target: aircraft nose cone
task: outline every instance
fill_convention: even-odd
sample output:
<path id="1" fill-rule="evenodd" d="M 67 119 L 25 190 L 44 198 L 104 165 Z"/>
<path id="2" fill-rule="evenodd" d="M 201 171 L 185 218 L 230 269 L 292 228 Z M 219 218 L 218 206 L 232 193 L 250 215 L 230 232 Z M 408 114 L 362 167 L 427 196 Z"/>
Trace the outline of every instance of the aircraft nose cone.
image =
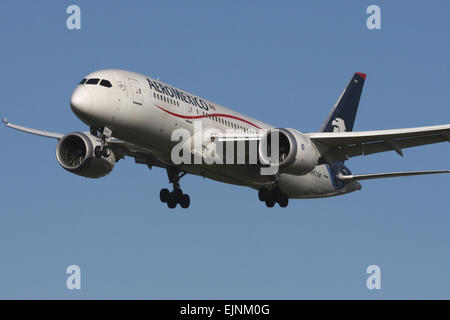
<path id="1" fill-rule="evenodd" d="M 81 86 L 77 87 L 79 88 L 76 88 L 71 97 L 70 104 L 72 109 L 75 114 L 83 116 L 83 115 L 87 115 L 91 111 L 92 105 L 92 97 L 89 91 L 85 87 Z"/>

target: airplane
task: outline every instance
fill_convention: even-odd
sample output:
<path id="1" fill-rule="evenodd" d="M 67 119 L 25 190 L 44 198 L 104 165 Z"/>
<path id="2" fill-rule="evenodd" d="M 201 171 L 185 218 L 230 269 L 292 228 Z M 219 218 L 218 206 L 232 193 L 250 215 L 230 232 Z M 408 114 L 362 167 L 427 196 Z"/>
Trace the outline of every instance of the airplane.
<path id="1" fill-rule="evenodd" d="M 160 200 L 170 208 L 175 208 L 178 204 L 183 208 L 190 207 L 190 196 L 181 190 L 180 181 L 185 174 L 193 174 L 225 183 L 256 189 L 260 200 L 268 207 L 273 207 L 277 202 L 280 207 L 288 206 L 289 199 L 317 198 L 341 195 L 360 190 L 362 180 L 429 174 L 450 173 L 450 170 L 419 171 L 366 174 L 353 174 L 345 164 L 349 158 L 394 150 L 402 157 L 405 148 L 450 141 L 450 124 L 401 129 L 366 131 L 353 131 L 354 124 L 366 74 L 358 72 L 353 75 L 318 132 L 306 133 L 290 128 L 279 128 L 244 115 L 155 79 L 131 71 L 108 69 L 93 72 L 84 77 L 74 90 L 70 100 L 70 107 L 74 114 L 89 127 L 89 131 L 64 134 L 33 129 L 10 123 L 5 117 L 3 121 L 7 127 L 49 138 L 57 139 L 56 156 L 58 162 L 66 170 L 74 174 L 90 178 L 100 178 L 110 173 L 116 162 L 126 156 L 134 158 L 136 163 L 165 169 L 172 189 L 163 188 L 160 192 Z M 211 136 L 199 137 L 199 142 L 189 139 L 184 141 L 182 155 L 187 149 L 188 158 L 197 157 L 201 162 L 174 161 L 173 151 L 180 141 L 172 137 L 175 130 L 183 130 L 193 135 L 197 124 L 207 129 L 215 129 Z M 252 157 L 253 161 L 224 163 L 203 161 L 213 154 L 208 152 L 209 145 L 227 144 L 222 156 L 228 154 L 235 158 L 234 150 L 240 144 L 244 143 L 244 160 Z M 262 171 L 273 167 L 277 169 L 267 173 Z M 273 141 L 278 150 L 269 149 Z"/>

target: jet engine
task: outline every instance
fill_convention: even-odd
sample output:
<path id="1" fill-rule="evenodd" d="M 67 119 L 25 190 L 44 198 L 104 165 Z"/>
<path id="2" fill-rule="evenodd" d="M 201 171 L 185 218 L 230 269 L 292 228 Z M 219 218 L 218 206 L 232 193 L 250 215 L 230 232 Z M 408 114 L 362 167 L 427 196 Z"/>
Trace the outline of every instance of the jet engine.
<path id="1" fill-rule="evenodd" d="M 113 151 L 106 157 L 103 156 L 99 158 L 94 154 L 95 147 L 102 145 L 99 139 L 87 133 L 82 133 L 76 132 L 68 134 L 61 138 L 57 145 L 56 152 L 56 156 L 59 163 L 63 168 L 70 172 L 84 177 L 93 178 L 99 178 L 105 176 L 110 173 L 114 166 L 115 162 L 115 157 Z"/>
<path id="2" fill-rule="evenodd" d="M 258 149 L 258 154 L 259 160 L 262 166 L 274 166 L 278 165 L 279 172 L 296 175 L 303 175 L 313 170 L 318 163 L 320 155 L 315 146 L 307 136 L 293 129 L 277 128 L 267 131 L 260 141 Z M 278 145 L 276 144 L 278 136 Z M 278 153 L 276 152 L 276 148 L 278 148 Z"/>

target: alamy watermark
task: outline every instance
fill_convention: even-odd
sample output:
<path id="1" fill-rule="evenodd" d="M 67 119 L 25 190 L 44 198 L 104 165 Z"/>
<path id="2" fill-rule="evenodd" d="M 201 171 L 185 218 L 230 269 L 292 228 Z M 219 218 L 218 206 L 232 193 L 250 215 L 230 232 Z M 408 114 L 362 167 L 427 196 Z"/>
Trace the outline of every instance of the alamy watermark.
<path id="1" fill-rule="evenodd" d="M 77 265 L 69 265 L 66 270 L 66 274 L 70 274 L 69 275 L 66 280 L 66 285 L 67 289 L 72 290 L 80 290 L 81 288 L 81 268 Z"/>
<path id="2" fill-rule="evenodd" d="M 177 142 L 171 150 L 171 161 L 176 165 L 205 164 L 209 165 L 220 164 L 248 164 L 252 165 L 261 164 L 261 175 L 274 175 L 278 173 L 279 165 L 283 160 L 284 155 L 280 153 L 279 139 L 280 135 L 278 130 L 271 130 L 269 134 L 250 134 L 244 133 L 231 129 L 226 129 L 225 133 L 216 128 L 208 128 L 203 131 L 203 126 L 201 121 L 193 121 L 193 134 L 189 130 L 182 128 L 178 128 L 173 131 L 171 135 L 171 141 Z"/>
<path id="3" fill-rule="evenodd" d="M 377 5 L 371 5 L 367 8 L 366 13 L 371 15 L 366 19 L 366 25 L 369 30 L 377 30 L 381 29 L 381 10 L 379 6 Z"/>
<path id="4" fill-rule="evenodd" d="M 69 15 L 66 20 L 66 25 L 67 29 L 72 30 L 80 30 L 81 28 L 81 10 L 79 6 L 77 5 L 71 5 L 67 7 L 66 12 Z"/>
<path id="5" fill-rule="evenodd" d="M 366 287 L 370 290 L 375 290 L 373 289 L 380 290 L 381 288 L 381 268 L 377 265 L 371 265 L 367 267 L 366 272 L 366 273 L 371 275 L 366 279 Z"/>

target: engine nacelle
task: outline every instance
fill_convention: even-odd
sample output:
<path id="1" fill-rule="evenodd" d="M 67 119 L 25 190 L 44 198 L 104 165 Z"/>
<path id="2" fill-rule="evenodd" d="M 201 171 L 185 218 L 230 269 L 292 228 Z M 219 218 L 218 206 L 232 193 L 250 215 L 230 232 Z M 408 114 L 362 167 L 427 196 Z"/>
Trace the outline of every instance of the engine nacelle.
<path id="1" fill-rule="evenodd" d="M 267 131 L 266 134 L 261 139 L 258 150 L 258 155 L 261 165 L 265 166 L 276 165 L 278 164 L 280 172 L 295 175 L 303 175 L 313 170 L 318 163 L 320 155 L 316 147 L 307 136 L 293 129 L 278 128 Z M 271 144 L 272 136 L 276 137 L 278 134 L 278 158 L 275 158 L 276 154 L 271 151 L 271 146 L 276 146 L 276 144 Z"/>
<path id="2" fill-rule="evenodd" d="M 93 178 L 97 178 L 105 176 L 110 173 L 114 166 L 115 162 L 115 157 L 112 151 L 108 157 L 97 158 L 94 153 L 95 147 L 101 145 L 100 141 L 88 133 L 82 133 L 76 132 L 65 135 L 59 142 L 56 149 L 56 156 L 59 163 L 63 168 L 70 172 L 84 177 Z"/>

